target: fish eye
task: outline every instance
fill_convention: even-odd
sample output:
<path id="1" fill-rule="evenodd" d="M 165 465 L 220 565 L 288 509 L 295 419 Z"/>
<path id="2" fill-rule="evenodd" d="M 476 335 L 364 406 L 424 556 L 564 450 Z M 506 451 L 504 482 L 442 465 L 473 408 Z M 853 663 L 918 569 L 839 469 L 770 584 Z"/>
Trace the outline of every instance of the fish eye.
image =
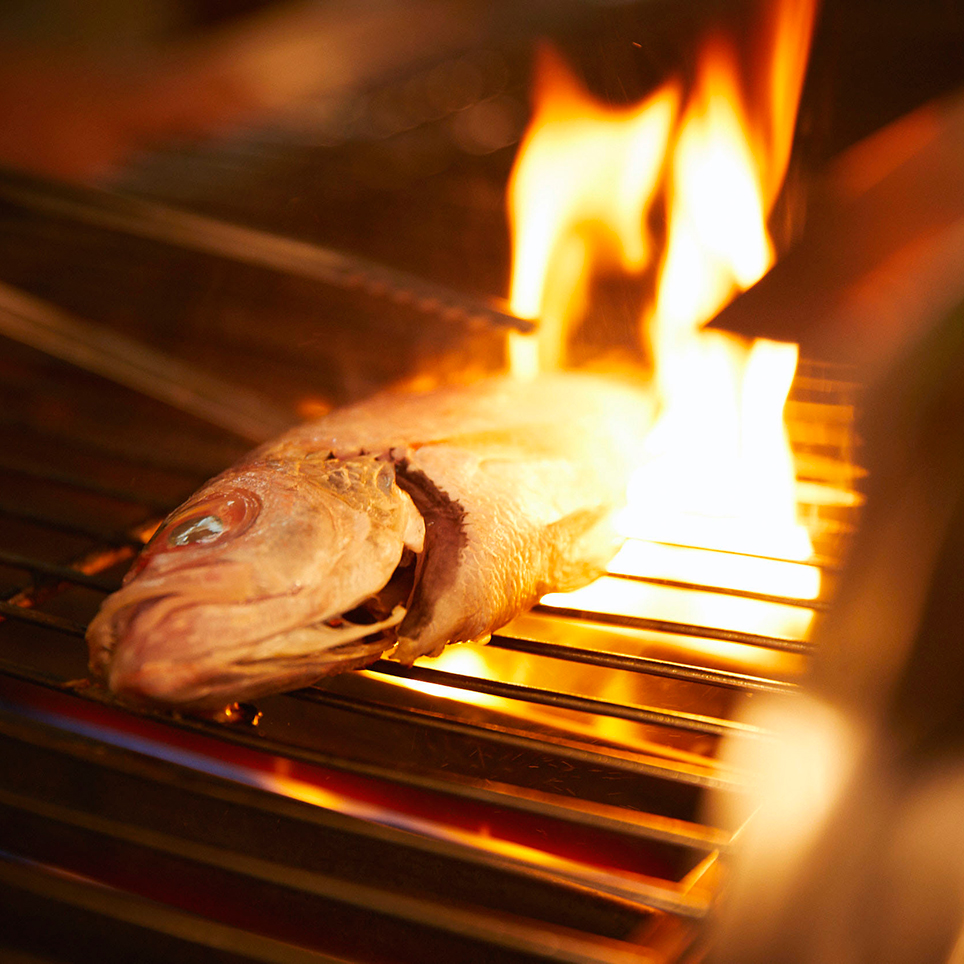
<path id="1" fill-rule="evenodd" d="M 210 514 L 198 518 L 188 519 L 174 527 L 169 533 L 167 539 L 170 546 L 181 546 L 212 541 L 220 536 L 226 528 L 224 522 L 216 515 Z"/>

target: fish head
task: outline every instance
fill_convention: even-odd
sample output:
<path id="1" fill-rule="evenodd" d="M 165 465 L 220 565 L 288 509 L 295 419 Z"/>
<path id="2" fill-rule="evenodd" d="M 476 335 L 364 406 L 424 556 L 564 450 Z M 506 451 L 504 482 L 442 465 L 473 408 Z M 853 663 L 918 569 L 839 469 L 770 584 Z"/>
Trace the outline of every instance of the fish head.
<path id="1" fill-rule="evenodd" d="M 104 679 L 112 692 L 131 702 L 214 709 L 241 697 L 278 691 L 315 680 L 336 660 L 371 659 L 391 644 L 390 638 L 379 648 L 378 638 L 405 612 L 364 611 L 359 622 L 342 618 L 380 594 L 401 564 L 423 549 L 424 524 L 409 495 L 397 485 L 392 463 L 366 455 L 345 459 L 312 454 L 301 458 L 255 459 L 226 472 L 210 482 L 162 523 L 131 568 L 120 590 L 107 598 L 88 629 L 91 673 Z"/>

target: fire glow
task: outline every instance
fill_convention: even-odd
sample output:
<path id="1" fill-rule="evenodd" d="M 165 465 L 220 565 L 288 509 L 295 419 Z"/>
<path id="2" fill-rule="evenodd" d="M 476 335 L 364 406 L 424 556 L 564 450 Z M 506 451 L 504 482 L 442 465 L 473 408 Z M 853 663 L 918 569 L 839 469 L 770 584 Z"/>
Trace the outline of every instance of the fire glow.
<path id="1" fill-rule="evenodd" d="M 766 224 L 786 172 L 814 14 L 810 0 L 781 0 L 772 10 L 760 103 L 747 103 L 736 54 L 725 38 L 716 35 L 703 45 L 695 81 L 680 109 L 679 86 L 671 81 L 636 107 L 613 110 L 594 103 L 553 54 L 539 57 L 534 118 L 519 155 L 509 191 L 515 246 L 510 302 L 514 311 L 541 318 L 538 351 L 516 339 L 509 357 L 517 374 L 530 375 L 535 355 L 544 367 L 564 358 L 565 333 L 578 318 L 593 267 L 616 262 L 629 273 L 643 268 L 654 246 L 645 224 L 664 180 L 667 231 L 652 302 L 641 320 L 641 339 L 650 356 L 661 413 L 641 457 L 620 527 L 631 538 L 803 561 L 813 554 L 807 531 L 796 520 L 794 463 L 782 415 L 797 363 L 797 346 L 758 340 L 749 345 L 733 336 L 702 328 L 734 295 L 755 283 L 774 262 L 774 249 Z M 810 573 L 804 580 L 779 585 L 783 595 L 812 598 L 818 590 Z"/>
<path id="2" fill-rule="evenodd" d="M 680 100 L 676 84 L 666 85 L 634 108 L 612 109 L 598 103 L 586 93 L 553 48 L 543 46 L 537 59 L 534 112 L 509 183 L 509 213 L 513 234 L 513 260 L 509 299 L 510 311 L 521 317 L 539 319 L 538 337 L 512 336 L 509 343 L 510 367 L 518 377 L 531 377 L 539 371 L 564 365 L 566 334 L 582 312 L 588 279 L 593 266 L 615 262 L 626 271 L 637 271 L 646 266 L 652 251 L 649 238 L 641 229 L 656 193 L 666 145 Z"/>
<path id="3" fill-rule="evenodd" d="M 660 413 L 639 459 L 619 525 L 628 542 L 610 565 L 610 575 L 578 591 L 543 597 L 547 610 L 617 613 L 793 639 L 808 637 L 814 613 L 806 607 L 674 589 L 661 583 L 697 584 L 794 600 L 816 600 L 821 588 L 808 531 L 797 521 L 795 464 L 782 414 L 797 366 L 798 346 L 761 340 L 751 343 L 704 327 L 734 296 L 761 279 L 776 257 L 766 223 L 785 178 L 815 13 L 815 0 L 775 0 L 764 32 L 763 81 L 752 86 L 760 95 L 751 102 L 736 52 L 725 37 L 716 35 L 704 42 L 691 90 L 671 79 L 638 104 L 617 109 L 595 101 L 552 48 L 542 47 L 536 59 L 533 114 L 509 181 L 508 205 L 514 244 L 509 304 L 515 314 L 540 320 L 535 336 L 510 336 L 509 369 L 520 378 L 567 365 L 567 340 L 586 312 L 593 274 L 614 269 L 634 276 L 651 267 L 656 286 L 638 324 L 641 354 L 650 357 Z M 660 202 L 665 205 L 665 236 L 659 245 L 648 225 Z M 452 647 L 431 664 L 458 673 L 459 647 Z M 724 643 L 704 642 L 720 660 L 734 659 Z"/>

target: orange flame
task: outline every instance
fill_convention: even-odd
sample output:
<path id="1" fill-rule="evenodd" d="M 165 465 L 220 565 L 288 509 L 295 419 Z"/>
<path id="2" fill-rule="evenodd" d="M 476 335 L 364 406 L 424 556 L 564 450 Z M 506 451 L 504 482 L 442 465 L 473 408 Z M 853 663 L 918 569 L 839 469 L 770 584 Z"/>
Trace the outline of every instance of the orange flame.
<path id="1" fill-rule="evenodd" d="M 667 233 L 652 310 L 644 320 L 643 338 L 650 349 L 662 411 L 632 485 L 623 530 L 633 537 L 802 560 L 813 552 L 805 529 L 796 522 L 794 462 L 781 416 L 797 362 L 797 347 L 759 340 L 750 345 L 723 333 L 701 329 L 736 294 L 759 280 L 775 259 L 766 223 L 786 173 L 815 14 L 814 0 L 778 0 L 768 12 L 761 72 L 752 88 L 761 94 L 750 103 L 735 51 L 723 36 L 704 44 L 694 85 L 678 120 L 679 86 L 669 82 L 636 107 L 615 110 L 598 104 L 581 87 L 557 56 L 545 48 L 538 59 L 535 112 L 510 182 L 510 217 L 515 239 L 510 305 L 520 315 L 540 318 L 540 343 L 517 337 L 509 349 L 513 371 L 524 376 L 564 362 L 566 329 L 581 312 L 588 274 L 594 265 L 616 263 L 627 271 L 638 271 L 650 257 L 651 240 L 644 225 L 666 167 Z"/>
<path id="2" fill-rule="evenodd" d="M 749 346 L 725 333 L 700 330 L 737 293 L 754 284 L 771 266 L 775 254 L 766 223 L 786 172 L 814 14 L 811 0 L 784 0 L 775 7 L 763 122 L 751 123 L 752 113 L 741 94 L 740 73 L 731 45 L 716 37 L 704 47 L 697 83 L 682 120 L 673 153 L 668 191 L 669 223 L 667 244 L 652 317 L 645 319 L 645 337 L 651 348 L 663 415 L 650 437 L 645 462 L 634 481 L 627 531 L 653 538 L 805 560 L 813 552 L 806 530 L 796 522 L 794 463 L 781 415 L 796 367 L 797 347 L 759 340 Z"/>
<path id="3" fill-rule="evenodd" d="M 539 51 L 535 75 L 535 110 L 509 184 L 509 210 L 514 242 L 509 308 L 520 317 L 541 319 L 538 341 L 517 336 L 509 346 L 515 374 L 532 375 L 539 368 L 554 368 L 563 363 L 566 326 L 580 313 L 584 285 L 594 264 L 616 263 L 629 272 L 641 269 L 650 257 L 650 242 L 643 225 L 655 194 L 678 101 L 677 86 L 668 83 L 636 107 L 621 109 L 606 107 L 589 96 L 553 49 L 545 45 Z"/>
<path id="4" fill-rule="evenodd" d="M 679 332 L 690 332 L 716 314 L 737 288 L 744 289 L 756 282 L 773 263 L 773 250 L 766 228 L 762 184 L 739 91 L 737 66 L 731 49 L 722 41 L 714 41 L 705 48 L 697 87 L 682 121 L 673 156 L 669 195 L 669 228 L 667 250 L 660 277 L 655 314 L 649 327 L 658 366 L 672 357 Z"/>
<path id="5" fill-rule="evenodd" d="M 611 573 L 764 592 L 776 596 L 810 600 L 819 594 L 819 569 L 801 563 L 813 554 L 807 532 L 796 521 L 794 462 L 783 421 L 783 409 L 797 364 L 797 346 L 760 340 L 748 345 L 735 337 L 701 328 L 736 294 L 759 280 L 775 259 L 766 223 L 787 169 L 815 10 L 815 0 L 776 0 L 768 24 L 759 100 L 748 103 L 735 51 L 719 36 L 704 45 L 695 82 L 681 116 L 679 85 L 669 82 L 637 106 L 614 110 L 591 99 L 554 51 L 541 49 L 537 64 L 534 114 L 509 184 L 509 209 L 514 242 L 510 306 L 517 315 L 540 319 L 539 340 L 515 335 L 510 344 L 510 367 L 521 378 L 565 363 L 566 333 L 583 311 L 589 273 L 602 266 L 638 273 L 653 256 L 646 221 L 666 170 L 667 232 L 652 309 L 644 320 L 643 341 L 650 347 L 662 413 L 641 456 L 621 525 L 630 539 L 612 564 Z M 679 591 L 607 576 L 575 593 L 546 596 L 543 604 L 601 614 L 619 612 L 796 638 L 808 634 L 811 611 L 774 602 Z M 735 658 L 722 642 L 689 642 L 720 658 Z M 443 664 L 459 673 L 457 649 L 443 653 Z"/>
<path id="6" fill-rule="evenodd" d="M 789 161 L 795 130 L 797 113 L 805 76 L 815 21 L 816 0 L 782 0 L 771 8 L 770 36 L 763 48 L 768 54 L 767 74 L 768 108 L 766 120 L 768 132 L 768 159 L 764 169 L 764 192 L 767 205 L 772 206 L 782 186 Z"/>

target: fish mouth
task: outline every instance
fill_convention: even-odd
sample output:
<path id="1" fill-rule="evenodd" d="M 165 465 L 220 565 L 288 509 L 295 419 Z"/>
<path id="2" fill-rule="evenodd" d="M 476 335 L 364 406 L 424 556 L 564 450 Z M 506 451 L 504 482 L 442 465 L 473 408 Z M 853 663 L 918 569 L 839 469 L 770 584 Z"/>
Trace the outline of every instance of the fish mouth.
<path id="1" fill-rule="evenodd" d="M 337 626 L 322 623 L 281 632 L 236 649 L 230 657 L 214 651 L 189 661 L 178 654 L 146 654 L 126 645 L 116 648 L 103 674 L 109 688 L 122 701 L 135 705 L 174 707 L 188 712 L 218 710 L 228 703 L 301 687 L 330 674 L 365 667 L 394 645 L 394 628 L 404 618 L 405 610 L 399 606 L 387 619 L 359 624 L 342 618 Z M 151 604 L 137 604 L 140 612 L 148 612 Z"/>

